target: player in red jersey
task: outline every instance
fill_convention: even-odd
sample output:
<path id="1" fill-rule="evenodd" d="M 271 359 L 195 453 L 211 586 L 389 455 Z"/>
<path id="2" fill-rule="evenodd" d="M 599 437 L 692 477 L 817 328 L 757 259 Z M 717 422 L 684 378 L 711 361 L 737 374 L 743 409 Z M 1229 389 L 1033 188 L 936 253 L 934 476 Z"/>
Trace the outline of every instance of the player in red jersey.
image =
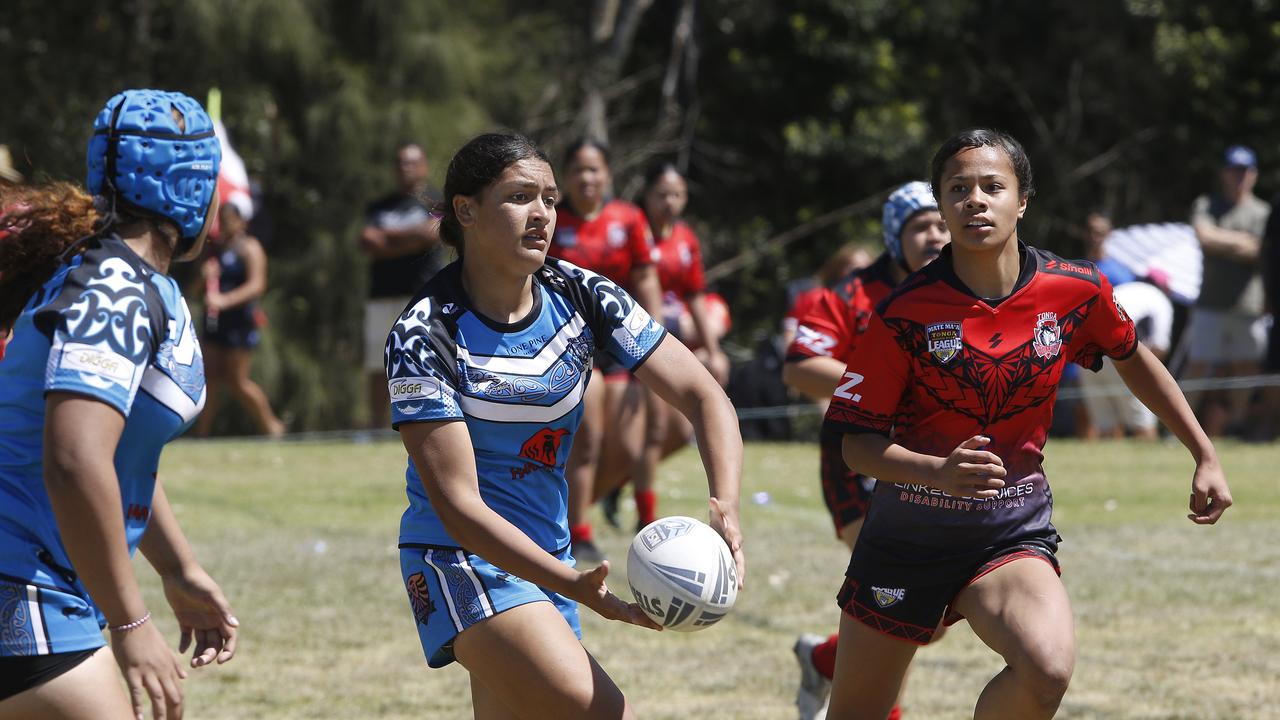
<path id="1" fill-rule="evenodd" d="M 799 319 L 795 337 L 787 352 L 782 378 L 788 386 L 816 400 L 826 400 L 839 383 L 855 341 L 866 329 L 874 310 L 909 273 L 920 269 L 937 257 L 950 238 L 928 183 L 916 181 L 907 183 L 892 192 L 882 208 L 882 228 L 885 250 L 871 266 L 850 273 L 830 288 L 823 289 Z M 825 501 L 832 518 L 837 536 L 852 549 L 859 534 L 876 479 L 849 469 L 841 456 L 841 434 L 824 426 L 820 436 L 820 477 Z M 819 717 L 829 690 L 837 649 L 838 635 L 826 637 L 806 634 L 799 637 L 792 648 L 801 666 L 801 681 L 796 700 L 801 720 Z"/>
<path id="2" fill-rule="evenodd" d="M 664 292 L 664 316 L 666 325 L 702 362 L 722 386 L 728 383 L 730 364 L 718 342 L 727 330 L 727 317 L 716 311 L 721 306 L 712 302 L 707 292 L 700 242 L 693 230 L 681 219 L 688 200 L 688 190 L 685 178 L 671 162 L 659 162 L 646 173 L 642 199 L 644 212 L 656 242 L 655 257 L 660 283 Z M 687 444 L 692 436 L 692 426 L 670 406 L 664 404 L 646 448 L 650 456 L 645 467 L 654 467 L 659 461 Z"/>
<path id="3" fill-rule="evenodd" d="M 1050 520 L 1052 500 L 1041 463 L 1058 382 L 1068 361 L 1096 370 L 1109 355 L 1128 386 L 1190 450 L 1195 460 L 1189 518 L 1199 524 L 1214 524 L 1232 501 L 1214 448 L 1169 373 L 1136 339 L 1133 324 L 1114 300 L 1110 285 L 1091 262 L 1065 260 L 1020 243 L 1016 230 L 1033 190 L 1030 163 L 1016 140 L 994 130 L 967 130 L 946 141 L 932 159 L 931 181 L 953 241 L 932 264 L 910 278 L 877 308 L 856 346 L 829 408 L 826 421 L 844 434 L 843 449 L 848 464 L 880 479 L 838 598 L 843 614 L 829 712 L 832 717 L 882 720 L 889 711 L 917 646 L 928 642 L 939 622 L 966 619 L 977 636 L 1005 659 L 1007 666 L 986 685 L 977 701 L 974 718 L 1048 718 L 1054 715 L 1070 680 L 1075 661 L 1073 617 L 1055 556 L 1059 536 Z"/>
<path id="4" fill-rule="evenodd" d="M 622 286 L 654 317 L 661 317 L 661 289 L 654 261 L 654 246 L 645 216 L 636 205 L 609 197 L 611 182 L 607 147 L 601 142 L 583 139 L 569 145 L 564 160 L 566 203 L 562 206 L 549 254 L 602 275 Z M 653 469 L 645 466 L 646 410 L 661 404 L 639 385 L 630 382 L 631 374 L 605 354 L 595 358 L 596 372 L 586 392 L 583 421 L 565 468 L 569 489 L 568 515 L 575 557 L 584 562 L 598 562 L 604 558 L 596 547 L 587 514 L 592 502 L 631 474 L 637 491 L 651 501 Z M 640 507 L 642 517 L 654 518 L 656 501 Z"/>

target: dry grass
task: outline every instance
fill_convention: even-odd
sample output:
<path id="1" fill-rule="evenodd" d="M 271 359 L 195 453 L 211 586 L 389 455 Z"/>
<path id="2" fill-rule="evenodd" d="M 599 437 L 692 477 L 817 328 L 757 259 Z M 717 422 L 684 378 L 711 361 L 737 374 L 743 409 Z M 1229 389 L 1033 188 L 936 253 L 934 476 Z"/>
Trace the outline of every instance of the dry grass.
<path id="1" fill-rule="evenodd" d="M 423 661 L 399 575 L 396 537 L 403 496 L 403 453 L 397 442 L 363 444 L 181 443 L 167 451 L 161 474 L 199 556 L 230 596 L 244 627 L 240 656 L 228 666 L 196 672 L 188 682 L 189 716 L 203 718 L 469 718 L 466 673 L 458 666 L 431 672 Z M 1047 468 L 1056 491 L 1065 580 L 1075 605 L 1079 651 L 1076 674 L 1059 718 L 1280 718 L 1280 621 L 1276 593 L 1280 585 L 1280 485 L 1276 484 L 1280 447 L 1229 445 L 1222 452 L 1238 505 L 1214 528 L 1194 527 L 1184 516 L 1191 462 L 1177 446 L 1054 442 Z M 833 599 L 848 556 L 834 539 L 818 494 L 815 447 L 759 443 L 748 448 L 744 517 L 748 541 L 748 585 L 731 617 L 698 634 L 654 633 L 604 621 L 584 611 L 585 643 L 633 700 L 642 718 L 790 718 L 797 671 L 789 649 L 797 632 L 829 632 L 838 619 Z M 968 718 L 980 688 L 1003 664 L 962 625 L 939 644 L 918 654 L 906 704 L 910 718 Z M 694 453 L 684 452 L 664 466 L 662 512 L 703 516 L 705 488 Z M 623 560 L 629 536 L 602 529 L 605 551 Z M 152 607 L 164 608 L 150 573 L 143 571 Z M 755 492 L 770 493 L 767 505 L 749 502 Z M 173 635 L 172 621 L 165 616 L 161 626 Z"/>

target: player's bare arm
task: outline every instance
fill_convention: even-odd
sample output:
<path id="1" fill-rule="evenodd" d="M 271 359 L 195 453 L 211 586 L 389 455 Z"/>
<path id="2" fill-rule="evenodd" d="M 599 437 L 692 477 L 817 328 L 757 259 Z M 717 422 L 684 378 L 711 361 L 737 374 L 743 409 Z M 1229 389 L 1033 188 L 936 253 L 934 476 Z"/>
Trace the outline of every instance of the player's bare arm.
<path id="1" fill-rule="evenodd" d="M 693 426 L 704 468 L 707 472 L 709 489 L 713 507 L 709 524 L 722 535 L 735 557 L 740 588 L 746 573 L 739 519 L 739 498 L 742 463 L 742 443 L 734 409 L 721 387 L 690 351 L 668 334 L 650 358 L 636 370 L 637 377 L 661 398 L 685 415 Z"/>
<path id="2" fill-rule="evenodd" d="M 1160 419 L 1191 453 L 1196 463 L 1196 470 L 1193 478 L 1189 518 L 1198 524 L 1214 524 L 1232 503 L 1231 494 L 1214 446 L 1201 427 L 1180 388 L 1163 364 L 1144 345 L 1140 344 L 1129 358 L 1115 361 L 1116 368 L 1130 391 Z"/>
<path id="3" fill-rule="evenodd" d="M 833 391 L 841 381 L 846 367 L 845 363 L 829 356 L 815 356 L 786 362 L 783 368 L 783 381 L 788 387 L 801 393 L 813 401 L 825 401 L 830 399 Z"/>
<path id="4" fill-rule="evenodd" d="M 1006 473 L 1002 460 L 996 454 L 980 449 L 990 443 L 990 437 L 974 436 L 964 441 L 945 458 L 914 452 L 881 435 L 873 433 L 845 434 L 843 442 L 843 455 L 847 464 L 875 477 L 896 482 L 926 485 L 958 497 L 986 498 L 995 497 L 1003 486 Z"/>
<path id="5" fill-rule="evenodd" d="M 424 489 L 449 534 L 462 546 L 513 574 L 578 601 L 605 617 L 660 630 L 637 605 L 626 603 L 609 591 L 604 583 L 609 568 L 578 572 L 542 549 L 523 532 L 485 504 L 480 493 L 470 432 L 462 421 L 407 423 L 399 427 L 403 442 L 422 478 Z"/>

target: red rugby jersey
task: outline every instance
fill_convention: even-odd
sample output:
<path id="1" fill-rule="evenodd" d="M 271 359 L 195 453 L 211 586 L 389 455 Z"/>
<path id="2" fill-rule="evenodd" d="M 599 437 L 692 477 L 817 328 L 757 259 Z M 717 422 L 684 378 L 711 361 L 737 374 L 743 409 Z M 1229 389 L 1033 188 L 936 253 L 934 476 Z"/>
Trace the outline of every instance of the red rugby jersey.
<path id="1" fill-rule="evenodd" d="M 682 221 L 677 221 L 669 236 L 657 242 L 655 258 L 661 286 L 665 292 L 674 293 L 679 299 L 685 299 L 693 295 L 704 292 L 706 288 L 704 269 L 699 240 L 691 228 Z"/>
<path id="2" fill-rule="evenodd" d="M 1023 245 L 1021 274 L 1012 294 L 993 305 L 975 296 L 955 275 L 949 245 L 938 259 L 905 281 L 872 315 L 867 330 L 855 346 L 842 383 L 836 388 L 825 422 L 842 433 L 880 432 L 909 450 L 944 457 L 969 436 L 984 435 L 993 440 L 985 449 L 1000 456 L 1008 473 L 999 497 L 987 500 L 957 498 L 927 486 L 898 483 L 881 477 L 861 537 L 933 549 L 950 555 L 1029 535 L 1055 532 L 1051 522 L 1052 495 L 1041 466 L 1056 391 L 1065 363 L 1072 361 L 1095 371 L 1102 367 L 1102 357 L 1127 358 L 1138 346 L 1133 324 L 1114 299 L 1111 286 L 1091 262 L 1072 261 Z"/>
<path id="3" fill-rule="evenodd" d="M 558 208 L 557 225 L 548 254 L 602 275 L 630 291 L 632 269 L 654 263 L 654 247 L 646 218 L 637 206 L 621 200 L 609 200 L 594 219 L 584 220 L 565 205 Z"/>
<path id="4" fill-rule="evenodd" d="M 885 252 L 873 264 L 849 274 L 832 287 L 820 289 L 802 309 L 797 302 L 796 316 L 798 323 L 795 337 L 786 352 L 786 361 L 791 362 L 818 356 L 824 356 L 847 360 L 856 337 L 865 331 L 875 307 L 892 292 L 895 282 L 892 272 L 893 259 Z"/>

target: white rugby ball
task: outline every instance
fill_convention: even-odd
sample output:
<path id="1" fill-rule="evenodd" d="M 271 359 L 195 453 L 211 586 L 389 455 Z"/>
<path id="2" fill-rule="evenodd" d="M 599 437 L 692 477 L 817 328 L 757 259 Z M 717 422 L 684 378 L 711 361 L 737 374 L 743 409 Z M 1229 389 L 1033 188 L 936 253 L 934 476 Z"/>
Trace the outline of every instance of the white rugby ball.
<path id="1" fill-rule="evenodd" d="M 668 629 L 685 632 L 701 630 L 718 622 L 732 609 L 737 597 L 736 567 L 730 550 L 718 533 L 705 523 L 689 517 L 674 516 L 660 519 L 644 527 L 636 536 L 629 551 L 627 570 L 629 584 L 635 600 L 649 617 Z"/>

